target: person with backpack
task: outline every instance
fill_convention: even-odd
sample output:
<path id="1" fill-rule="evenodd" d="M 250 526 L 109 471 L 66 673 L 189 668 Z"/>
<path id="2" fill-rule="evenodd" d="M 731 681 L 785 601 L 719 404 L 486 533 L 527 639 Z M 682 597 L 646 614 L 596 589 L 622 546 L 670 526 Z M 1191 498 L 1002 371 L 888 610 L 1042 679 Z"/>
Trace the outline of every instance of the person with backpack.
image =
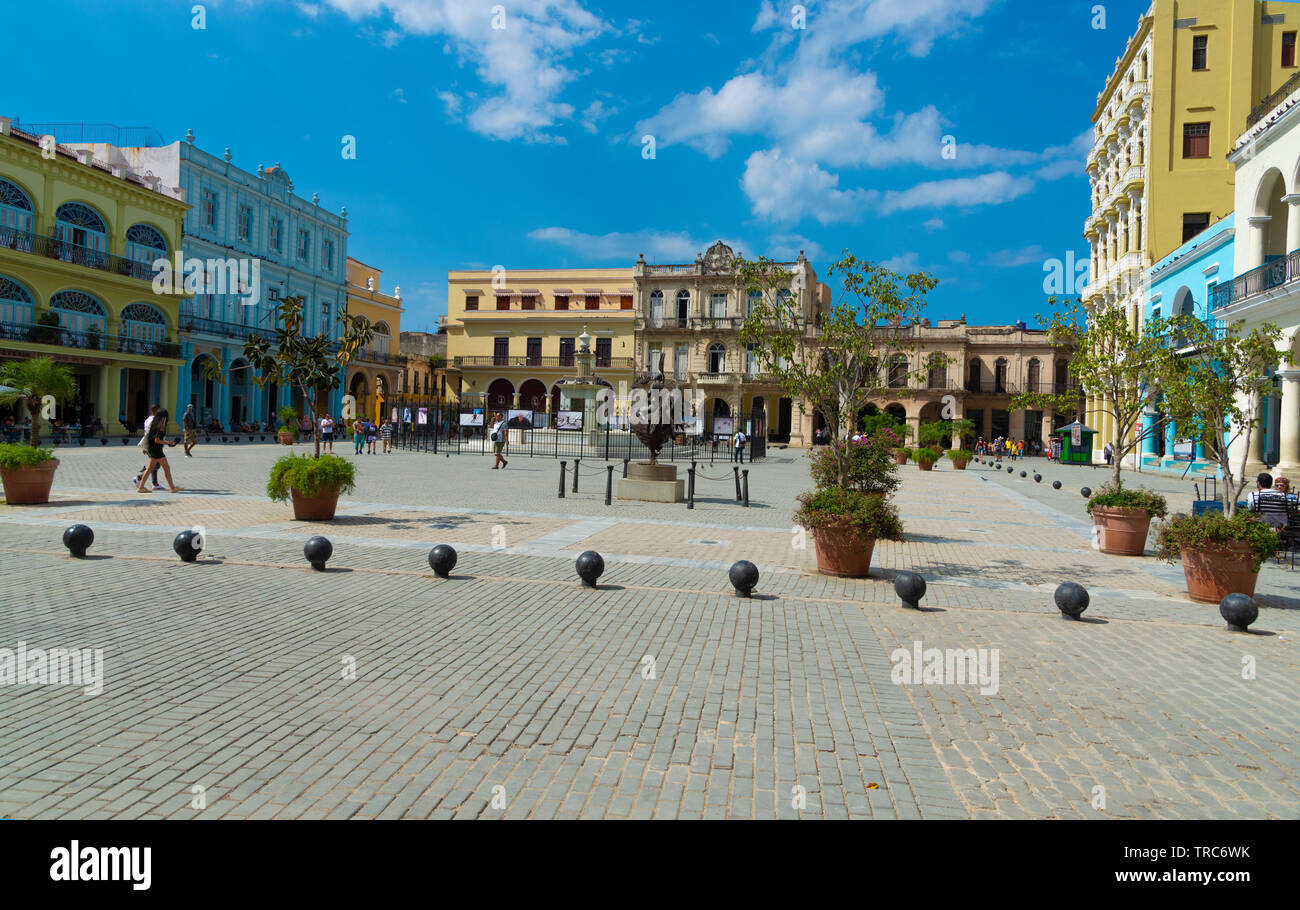
<path id="1" fill-rule="evenodd" d="M 493 447 L 495 459 L 493 469 L 503 468 L 509 465 L 503 454 L 507 440 L 504 416 L 498 412 L 493 414 L 491 418 L 492 422 L 490 437 Z"/>
<path id="2" fill-rule="evenodd" d="M 747 440 L 745 435 L 742 430 L 737 429 L 733 438 L 733 452 L 732 461 L 743 464 L 744 452 L 744 446 Z"/>

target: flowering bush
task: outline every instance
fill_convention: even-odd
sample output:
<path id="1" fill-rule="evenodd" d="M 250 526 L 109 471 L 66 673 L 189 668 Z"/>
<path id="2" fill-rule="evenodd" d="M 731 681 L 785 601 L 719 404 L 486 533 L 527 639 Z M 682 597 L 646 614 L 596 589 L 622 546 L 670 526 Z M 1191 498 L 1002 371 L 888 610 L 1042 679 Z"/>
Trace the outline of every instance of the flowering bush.
<path id="1" fill-rule="evenodd" d="M 882 428 L 869 436 L 857 435 L 848 440 L 833 439 L 828 446 L 819 447 L 810 455 L 810 474 L 818 489 L 834 487 L 886 496 L 893 495 L 899 484 L 897 466 L 894 462 L 893 452 L 902 443 L 902 437 L 891 428 Z"/>

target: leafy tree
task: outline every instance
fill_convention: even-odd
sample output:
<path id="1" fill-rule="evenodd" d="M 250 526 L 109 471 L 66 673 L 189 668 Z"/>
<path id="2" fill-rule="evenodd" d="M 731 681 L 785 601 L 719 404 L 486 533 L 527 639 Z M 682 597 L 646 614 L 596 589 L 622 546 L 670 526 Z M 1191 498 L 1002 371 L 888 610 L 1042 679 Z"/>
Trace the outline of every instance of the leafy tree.
<path id="1" fill-rule="evenodd" d="M 1276 344 L 1283 334 L 1278 327 L 1269 323 L 1244 334 L 1240 324 L 1210 324 L 1180 316 L 1173 323 L 1181 344 L 1192 349 L 1196 354 L 1179 359 L 1177 375 L 1164 387 L 1163 404 L 1168 417 L 1187 435 L 1203 445 L 1207 454 L 1217 463 L 1223 480 L 1222 495 L 1224 517 L 1233 518 L 1237 501 L 1249 480 L 1246 473 L 1252 435 L 1260 422 L 1260 397 L 1271 390 L 1271 380 L 1266 373 L 1267 368 L 1280 360 L 1292 364 L 1290 352 L 1278 352 Z M 1233 470 L 1230 447 L 1240 443 L 1241 459 L 1237 471 Z"/>
<path id="2" fill-rule="evenodd" d="M 75 390 L 75 383 L 70 369 L 48 357 L 38 357 L 32 359 L 7 362 L 0 366 L 0 386 L 6 386 L 6 390 L 0 392 L 0 403 L 14 404 L 20 401 L 25 403 L 31 420 L 30 445 L 38 448 L 40 440 L 40 422 L 44 414 L 44 405 L 47 399 L 59 404 L 72 398 Z"/>
<path id="3" fill-rule="evenodd" d="M 918 434 L 919 443 L 926 446 L 937 446 L 946 450 L 951 446 L 954 433 L 962 438 L 974 438 L 975 432 L 975 426 L 973 421 L 966 419 L 957 420 L 942 420 L 925 423 L 920 426 Z"/>
<path id="4" fill-rule="evenodd" d="M 342 335 L 337 345 L 327 332 L 313 336 L 305 335 L 304 296 L 288 296 L 281 299 L 277 307 L 277 327 L 273 341 L 256 334 L 249 337 L 243 348 L 243 355 L 254 371 L 254 381 L 260 387 L 273 383 L 298 389 L 311 413 L 315 456 L 320 457 L 320 438 L 317 397 L 320 391 L 337 389 L 341 384 L 340 373 L 373 339 L 373 328 L 364 316 L 352 316 L 345 307 L 340 309 L 337 320 L 342 327 Z"/>
<path id="5" fill-rule="evenodd" d="M 847 487 L 849 470 L 847 440 L 854 428 L 857 416 L 871 399 L 907 397 L 911 385 L 926 376 L 929 368 L 911 369 L 920 344 L 912 329 L 925 304 L 925 295 L 937 285 L 937 280 L 923 272 L 903 275 L 845 252 L 827 271 L 827 278 L 838 277 L 839 298 L 810 319 L 797 295 L 789 292 L 791 274 L 766 257 L 755 261 L 737 260 L 738 277 L 746 295 L 758 292 L 739 334 L 742 344 L 752 345 L 764 373 L 772 374 L 790 398 L 821 413 L 831 431 L 839 487 Z M 889 383 L 891 366 L 902 387 Z"/>
<path id="6" fill-rule="evenodd" d="M 1048 303 L 1057 309 L 1048 317 L 1038 316 L 1054 348 L 1069 353 L 1069 373 L 1079 384 L 1081 391 L 1100 401 L 1105 414 L 1112 420 L 1114 438 L 1107 440 L 1113 446 L 1112 483 L 1116 489 L 1122 488 L 1121 467 L 1124 458 L 1139 448 L 1143 440 L 1162 433 L 1167 416 L 1142 427 L 1141 416 L 1151 410 L 1176 370 L 1179 358 L 1168 338 L 1168 324 L 1156 317 L 1141 328 L 1130 325 L 1123 307 L 1111 307 L 1089 313 L 1078 298 L 1066 301 L 1053 297 Z M 1054 393 L 1028 392 L 1011 397 L 1012 409 L 1056 409 L 1059 413 L 1078 409 L 1080 391 L 1068 390 Z"/>
<path id="7" fill-rule="evenodd" d="M 440 354 L 431 354 L 429 357 L 429 365 L 431 369 L 435 371 L 442 368 L 446 363 L 444 356 Z"/>

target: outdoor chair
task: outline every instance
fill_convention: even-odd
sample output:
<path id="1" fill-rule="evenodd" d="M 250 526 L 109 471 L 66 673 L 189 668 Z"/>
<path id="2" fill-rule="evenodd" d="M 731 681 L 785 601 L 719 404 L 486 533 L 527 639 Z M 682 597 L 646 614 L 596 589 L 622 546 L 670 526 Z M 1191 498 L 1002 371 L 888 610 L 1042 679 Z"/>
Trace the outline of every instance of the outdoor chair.
<path id="1" fill-rule="evenodd" d="M 1275 556 L 1281 561 L 1288 556 L 1290 568 L 1294 570 L 1297 549 L 1300 549 L 1300 501 L 1290 500 L 1288 504 L 1287 524 L 1279 530 L 1281 542 Z"/>

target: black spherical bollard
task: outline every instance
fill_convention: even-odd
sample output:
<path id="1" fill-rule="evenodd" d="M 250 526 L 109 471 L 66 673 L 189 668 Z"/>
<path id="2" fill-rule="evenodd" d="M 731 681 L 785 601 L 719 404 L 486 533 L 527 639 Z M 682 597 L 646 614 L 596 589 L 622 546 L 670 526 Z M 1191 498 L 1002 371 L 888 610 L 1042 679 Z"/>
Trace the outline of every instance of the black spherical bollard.
<path id="1" fill-rule="evenodd" d="M 1258 620 L 1258 608 L 1253 598 L 1243 594 L 1233 593 L 1223 598 L 1219 606 L 1219 613 L 1227 621 L 1227 631 L 1248 632 L 1248 626 Z"/>
<path id="2" fill-rule="evenodd" d="M 84 447 L 86 443 L 85 439 L 81 437 L 78 441 L 79 446 Z"/>
<path id="3" fill-rule="evenodd" d="M 1008 474 L 1013 474 L 1015 468 L 1010 466 L 1006 469 Z"/>
<path id="4" fill-rule="evenodd" d="M 84 524 L 74 524 L 66 529 L 63 534 L 62 541 L 64 545 L 69 551 L 71 556 L 75 558 L 84 558 L 87 550 L 92 544 L 94 539 L 93 529 Z"/>
<path id="5" fill-rule="evenodd" d="M 1035 473 L 1033 476 L 1035 483 L 1041 483 L 1042 479 L 1041 474 Z"/>
<path id="6" fill-rule="evenodd" d="M 1077 620 L 1088 607 L 1090 600 L 1087 590 L 1081 585 L 1071 582 L 1066 582 L 1058 586 L 1054 594 L 1055 603 L 1064 618 L 1068 619 Z"/>
<path id="7" fill-rule="evenodd" d="M 597 587 L 597 581 L 604 571 L 604 561 L 600 554 L 595 551 L 589 550 L 580 554 L 575 563 L 577 573 L 586 585 L 592 587 Z"/>
<path id="8" fill-rule="evenodd" d="M 314 569 L 318 571 L 325 571 L 327 562 L 331 558 L 333 551 L 332 543 L 326 538 L 320 535 L 309 538 L 304 547 L 304 555 Z"/>
<path id="9" fill-rule="evenodd" d="M 442 578 L 448 578 L 450 572 L 457 563 L 458 555 L 455 549 L 449 545 L 440 544 L 432 548 L 428 555 L 428 562 L 435 574 Z"/>
<path id="10" fill-rule="evenodd" d="M 1023 470 L 1019 472 L 1019 477 L 1022 478 L 1026 478 L 1027 476 L 1027 472 Z"/>
<path id="11" fill-rule="evenodd" d="M 101 437 L 101 445 L 103 446 L 107 446 L 109 441 L 107 437 L 103 437 L 102 439 Z"/>
<path id="12" fill-rule="evenodd" d="M 121 440 L 122 445 L 127 445 L 129 440 L 125 437 L 124 436 Z"/>
<path id="13" fill-rule="evenodd" d="M 196 529 L 187 529 L 177 534 L 173 541 L 173 549 L 183 562 L 195 562 L 203 547 L 202 535 Z"/>
<path id="14" fill-rule="evenodd" d="M 1052 488 L 1058 490 L 1062 488 L 1062 483 L 1058 480 L 1052 482 Z"/>
<path id="15" fill-rule="evenodd" d="M 994 466 L 994 469 L 1000 471 L 1002 466 L 1001 466 L 1000 462 L 995 462 L 993 466 Z"/>
<path id="16" fill-rule="evenodd" d="M 904 606 L 914 609 L 920 609 L 919 602 L 924 596 L 926 592 L 926 583 L 923 577 L 916 573 L 908 571 L 902 571 L 895 576 L 894 587 Z"/>
<path id="17" fill-rule="evenodd" d="M 1091 488 L 1086 486 L 1081 489 L 1081 495 L 1085 498 L 1089 498 L 1092 494 Z"/>
<path id="18" fill-rule="evenodd" d="M 729 570 L 729 580 L 740 596 L 749 597 L 759 581 L 759 570 L 755 564 L 747 560 L 741 560 L 734 563 Z"/>

